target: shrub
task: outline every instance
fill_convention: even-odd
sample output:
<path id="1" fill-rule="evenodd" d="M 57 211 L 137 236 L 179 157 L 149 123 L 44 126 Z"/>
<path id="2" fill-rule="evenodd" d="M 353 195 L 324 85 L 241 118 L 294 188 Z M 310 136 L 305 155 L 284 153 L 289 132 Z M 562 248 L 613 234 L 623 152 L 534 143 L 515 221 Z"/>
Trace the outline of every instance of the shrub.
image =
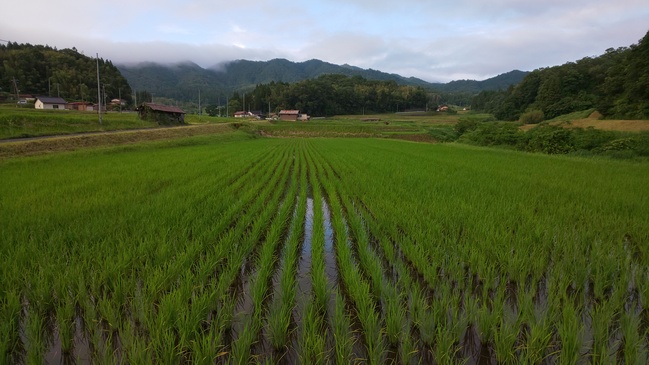
<path id="1" fill-rule="evenodd" d="M 574 146 L 576 150 L 587 150 L 589 151 L 598 148 L 615 139 L 617 135 L 615 132 L 599 130 L 592 127 L 585 128 L 587 129 L 577 128 L 572 130 Z"/>
<path id="2" fill-rule="evenodd" d="M 525 124 L 537 124 L 542 122 L 545 118 L 543 111 L 539 110 L 532 110 L 521 115 L 520 119 L 520 123 L 521 122 Z"/>
<path id="3" fill-rule="evenodd" d="M 541 152 L 551 154 L 562 154 L 570 152 L 574 150 L 574 143 L 572 133 L 572 131 L 559 126 L 543 125 L 528 131 L 523 141 L 526 141 L 525 145 L 520 147 L 531 152 Z"/>
<path id="4" fill-rule="evenodd" d="M 482 123 L 473 131 L 465 133 L 460 139 L 461 142 L 485 146 L 516 146 L 519 142 L 523 135 L 516 123 L 498 122 L 500 123 Z"/>

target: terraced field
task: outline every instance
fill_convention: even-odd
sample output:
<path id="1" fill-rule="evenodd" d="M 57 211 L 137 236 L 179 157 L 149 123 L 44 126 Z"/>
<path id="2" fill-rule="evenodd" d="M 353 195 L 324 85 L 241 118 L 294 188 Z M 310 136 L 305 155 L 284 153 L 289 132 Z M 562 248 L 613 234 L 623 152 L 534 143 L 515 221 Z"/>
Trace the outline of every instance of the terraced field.
<path id="1" fill-rule="evenodd" d="M 645 363 L 649 346 L 649 222 L 648 165 L 616 161 L 545 156 L 453 145 L 433 145 L 381 139 L 312 139 L 200 136 L 165 144 L 133 146 L 0 161 L 0 237 L 0 361 L 7 363 L 306 363 L 452 363 L 485 364 L 606 362 Z"/>

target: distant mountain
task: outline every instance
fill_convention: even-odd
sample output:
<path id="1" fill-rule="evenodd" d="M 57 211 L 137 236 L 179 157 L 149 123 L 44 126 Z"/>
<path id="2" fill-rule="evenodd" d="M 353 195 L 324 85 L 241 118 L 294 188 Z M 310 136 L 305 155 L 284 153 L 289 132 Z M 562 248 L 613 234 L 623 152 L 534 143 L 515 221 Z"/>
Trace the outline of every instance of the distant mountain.
<path id="1" fill-rule="evenodd" d="M 511 85 L 516 85 L 522 81 L 523 79 L 529 72 L 514 70 L 483 81 L 467 80 L 460 80 L 452 81 L 446 84 L 442 84 L 437 87 L 439 91 L 446 92 L 478 93 L 482 91 L 501 90 L 506 90 Z"/>
<path id="2" fill-rule="evenodd" d="M 285 59 L 274 59 L 269 61 L 257 61 L 239 60 L 213 66 L 205 69 L 191 62 L 186 62 L 168 66 L 149 62 L 132 65 L 116 65 L 134 90 L 140 91 L 145 90 L 152 93 L 154 97 L 165 97 L 184 101 L 197 100 L 199 89 L 203 100 L 214 102 L 219 98 L 224 98 L 236 91 L 250 91 L 260 84 L 279 82 L 293 83 L 328 74 L 339 74 L 349 76 L 360 76 L 368 80 L 393 81 L 400 85 L 419 86 L 431 90 L 441 92 L 474 94 L 484 90 L 504 89 L 521 81 L 527 72 L 513 71 L 484 81 L 464 80 L 447 83 L 430 83 L 414 77 L 408 77 L 347 65 L 337 65 L 315 59 L 303 62 L 292 62 Z"/>

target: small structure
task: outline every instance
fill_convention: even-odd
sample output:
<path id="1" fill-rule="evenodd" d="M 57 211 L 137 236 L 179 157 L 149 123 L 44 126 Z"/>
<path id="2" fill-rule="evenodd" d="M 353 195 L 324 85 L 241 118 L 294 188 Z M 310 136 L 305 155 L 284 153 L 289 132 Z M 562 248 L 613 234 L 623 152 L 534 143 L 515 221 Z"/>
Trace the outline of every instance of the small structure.
<path id="1" fill-rule="evenodd" d="M 444 112 L 449 110 L 449 107 L 447 105 L 443 105 L 443 106 L 438 107 L 437 111 L 440 112 Z"/>
<path id="2" fill-rule="evenodd" d="M 93 103 L 87 102 L 71 102 L 66 105 L 66 109 L 70 110 L 87 111 L 96 111 L 95 106 Z"/>
<path id="3" fill-rule="evenodd" d="M 143 103 L 137 108 L 138 114 L 140 119 L 157 122 L 160 125 L 171 125 L 184 124 L 184 115 L 186 114 L 181 108 L 152 103 Z"/>
<path id="4" fill-rule="evenodd" d="M 261 115 L 262 115 L 261 111 L 238 111 L 234 113 L 234 117 L 237 118 L 252 118 L 261 119 Z"/>
<path id="5" fill-rule="evenodd" d="M 59 97 L 50 97 L 40 96 L 36 98 L 35 109 L 46 109 L 65 110 L 67 102 L 63 99 Z"/>
<path id="6" fill-rule="evenodd" d="M 304 115 L 300 114 L 299 110 L 281 110 L 279 113 L 279 119 L 283 121 L 294 121 L 301 120 L 303 121 L 308 120 L 308 115 L 304 114 Z"/>

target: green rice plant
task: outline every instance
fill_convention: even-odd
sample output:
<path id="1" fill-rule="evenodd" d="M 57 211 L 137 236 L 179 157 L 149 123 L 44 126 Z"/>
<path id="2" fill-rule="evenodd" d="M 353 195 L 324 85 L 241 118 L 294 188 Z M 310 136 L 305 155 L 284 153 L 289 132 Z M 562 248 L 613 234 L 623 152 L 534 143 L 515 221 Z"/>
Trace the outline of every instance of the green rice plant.
<path id="1" fill-rule="evenodd" d="M 69 298 L 67 298 L 57 306 L 56 316 L 58 333 L 59 339 L 61 343 L 61 349 L 64 354 L 68 355 L 71 353 L 73 345 L 74 329 L 74 302 Z"/>
<path id="2" fill-rule="evenodd" d="M 0 361 L 8 363 L 10 355 L 14 347 L 18 340 L 19 332 L 21 306 L 19 294 L 13 290 L 7 290 L 4 294 L 4 296 L 0 302 Z"/>
<path id="3" fill-rule="evenodd" d="M 450 364 L 455 363 L 457 349 L 456 344 L 455 336 L 452 329 L 444 325 L 442 325 L 437 327 L 436 331 L 435 344 L 433 352 L 436 362 L 440 364 Z"/>
<path id="4" fill-rule="evenodd" d="M 548 318 L 543 316 L 532 321 L 529 325 L 530 330 L 526 337 L 526 341 L 522 348 L 521 359 L 522 362 L 531 364 L 544 362 L 548 355 L 548 349 L 552 339 L 552 333 L 551 324 Z"/>
<path id="5" fill-rule="evenodd" d="M 256 314 L 251 317 L 247 317 L 248 319 L 243 328 L 243 332 L 239 334 L 236 341 L 232 343 L 231 361 L 236 364 L 247 364 L 250 362 L 251 352 L 251 348 L 257 337 L 257 334 L 260 329 L 260 320 L 255 318 Z"/>
<path id="6" fill-rule="evenodd" d="M 44 358 L 46 347 L 46 341 L 44 332 L 45 330 L 44 325 L 45 325 L 43 316 L 39 313 L 35 311 L 31 311 L 27 317 L 26 330 L 26 364 L 41 364 L 44 362 Z"/>
<path id="7" fill-rule="evenodd" d="M 408 336 L 403 336 L 403 332 L 406 326 L 406 313 L 400 305 L 402 301 L 397 288 L 389 285 L 388 285 L 382 290 L 386 294 L 385 307 L 385 318 L 386 326 L 385 333 L 389 344 L 393 346 L 399 346 L 401 339 Z"/>
<path id="8" fill-rule="evenodd" d="M 601 302 L 603 303 L 596 304 L 591 311 L 591 318 L 593 339 L 592 344 L 592 356 L 593 362 L 602 363 L 606 363 L 610 361 L 611 351 L 609 347 L 609 340 L 612 334 L 613 322 L 617 316 L 616 309 L 612 302 Z"/>
<path id="9" fill-rule="evenodd" d="M 498 327 L 494 332 L 494 338 L 493 343 L 496 360 L 500 363 L 512 365 L 518 363 L 518 361 L 515 350 L 516 350 L 516 342 L 518 338 L 520 326 L 519 326 L 512 314 L 503 316 Z"/>
<path id="10" fill-rule="evenodd" d="M 579 359 L 582 346 L 582 342 L 581 340 L 583 328 L 580 318 L 580 313 L 570 304 L 565 304 L 562 309 L 562 316 L 560 324 L 558 328 L 558 332 L 561 342 L 561 350 L 559 355 L 560 363 L 563 364 L 575 364 Z"/>
<path id="11" fill-rule="evenodd" d="M 623 342 L 620 346 L 620 349 L 623 355 L 623 360 L 625 364 L 646 364 L 649 359 L 647 351 L 647 342 L 640 332 L 640 318 L 635 312 L 625 312 L 621 314 L 620 323 L 620 330 L 623 336 Z"/>
<path id="12" fill-rule="evenodd" d="M 322 315 L 314 303 L 310 302 L 304 309 L 301 334 L 298 340 L 298 355 L 301 363 L 310 364 L 326 364 L 326 338 L 323 334 L 324 324 Z"/>
<path id="13" fill-rule="evenodd" d="M 332 332 L 334 344 L 333 355 L 336 364 L 346 364 L 352 361 L 354 338 L 351 331 L 352 326 L 350 317 L 346 313 L 344 301 L 340 292 L 336 289 L 335 298 L 335 304 L 333 316 L 331 320 Z"/>

